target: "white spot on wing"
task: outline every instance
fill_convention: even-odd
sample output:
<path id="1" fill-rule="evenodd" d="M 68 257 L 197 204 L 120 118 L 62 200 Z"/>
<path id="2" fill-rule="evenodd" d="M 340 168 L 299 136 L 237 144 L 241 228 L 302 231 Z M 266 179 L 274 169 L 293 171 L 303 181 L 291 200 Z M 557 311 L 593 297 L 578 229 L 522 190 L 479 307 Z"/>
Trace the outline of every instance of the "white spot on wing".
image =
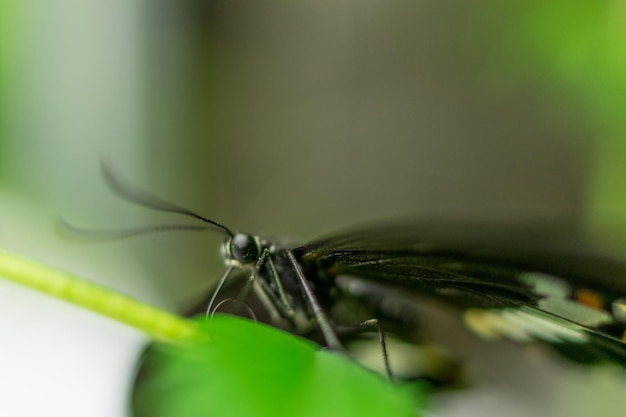
<path id="1" fill-rule="evenodd" d="M 604 324 L 608 324 L 613 321 L 612 316 L 607 312 L 602 310 L 598 310 L 584 305 L 575 301 L 571 300 L 549 297 L 538 301 L 540 309 L 563 318 L 579 323 L 584 326 L 597 327 Z"/>
<path id="2" fill-rule="evenodd" d="M 583 343 L 587 341 L 587 335 L 583 332 L 584 328 L 564 320 L 536 310 L 522 307 L 523 308 L 490 309 L 486 310 L 474 309 L 467 310 L 464 316 L 466 325 L 479 336 L 491 340 L 503 337 L 522 343 L 538 339 L 554 343 L 565 341 L 577 343 Z"/>
<path id="3" fill-rule="evenodd" d="M 622 298 L 615 300 L 612 304 L 612 313 L 615 320 L 622 322 L 626 322 L 626 298 Z"/>
<path id="4" fill-rule="evenodd" d="M 486 310 L 475 308 L 466 311 L 464 316 L 465 324 L 475 333 L 481 337 L 488 340 L 496 340 L 504 337 L 520 343 L 530 342 L 533 339 L 519 326 L 512 325 L 502 314 L 502 310 Z"/>
<path id="5" fill-rule="evenodd" d="M 572 290 L 571 288 L 564 280 L 552 275 L 538 272 L 532 272 L 530 273 L 526 273 L 520 276 L 520 280 L 521 280 L 531 286 L 536 293 L 547 296 L 564 298 L 568 297 Z"/>

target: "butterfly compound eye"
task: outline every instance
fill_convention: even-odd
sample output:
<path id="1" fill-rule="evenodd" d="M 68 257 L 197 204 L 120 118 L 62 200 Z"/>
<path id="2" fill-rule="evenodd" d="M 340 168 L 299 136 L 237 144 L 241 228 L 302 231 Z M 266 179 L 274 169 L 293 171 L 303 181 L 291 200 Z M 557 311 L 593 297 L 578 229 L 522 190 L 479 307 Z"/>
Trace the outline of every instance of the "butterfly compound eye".
<path id="1" fill-rule="evenodd" d="M 260 249 L 255 239 L 251 236 L 247 234 L 238 233 L 231 239 L 230 251 L 234 259 L 235 259 L 243 264 L 251 263 L 257 260 L 260 254 Z"/>

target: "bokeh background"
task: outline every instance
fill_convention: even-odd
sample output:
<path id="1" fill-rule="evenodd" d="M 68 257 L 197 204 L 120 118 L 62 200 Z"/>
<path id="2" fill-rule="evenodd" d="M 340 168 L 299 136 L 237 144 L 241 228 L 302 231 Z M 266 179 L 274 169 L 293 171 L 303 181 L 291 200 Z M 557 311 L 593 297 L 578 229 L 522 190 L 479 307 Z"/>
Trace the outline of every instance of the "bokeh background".
<path id="1" fill-rule="evenodd" d="M 626 163 L 626 48 L 626 4 L 618 0 L 600 2 L 540 1 L 307 1 L 303 2 L 56 0 L 41 3 L 0 0 L 0 247 L 62 268 L 169 309 L 180 310 L 206 292 L 220 273 L 219 234 L 175 233 L 94 244 L 72 242 L 59 233 L 56 222 L 60 215 L 78 226 L 115 229 L 162 222 L 189 224 L 194 221 L 152 212 L 119 200 L 103 185 L 98 159 L 105 158 L 124 180 L 240 230 L 308 239 L 352 225 L 383 218 L 442 218 L 537 222 L 586 233 L 620 256 L 626 231 Z M 0 346 L 3 366 L 13 365 L 17 372 L 2 378 L 1 393 L 14 399 L 0 407 L 15 407 L 10 415 L 30 415 L 50 401 L 61 415 L 119 415 L 142 337 L 127 329 L 3 283 L 2 332 L 11 340 Z M 603 415 L 624 408 L 624 378 L 573 371 L 559 382 L 541 373 L 551 390 L 538 402 L 534 415 Z M 500 406 L 483 399 L 476 409 L 484 414 Z M 450 406 L 441 415 L 464 415 Z M 48 401 L 33 401 L 44 392 L 52 393 Z M 583 381 L 584 389 L 570 387 L 571 380 Z"/>

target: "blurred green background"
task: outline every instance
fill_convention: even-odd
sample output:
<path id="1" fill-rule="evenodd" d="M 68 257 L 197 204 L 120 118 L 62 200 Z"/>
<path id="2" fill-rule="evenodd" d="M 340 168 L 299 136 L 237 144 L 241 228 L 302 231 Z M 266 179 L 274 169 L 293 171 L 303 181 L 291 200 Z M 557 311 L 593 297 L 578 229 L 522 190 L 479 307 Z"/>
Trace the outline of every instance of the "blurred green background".
<path id="1" fill-rule="evenodd" d="M 626 97 L 626 4 L 620 1 L 588 2 L 565 1 L 314 1 L 305 2 L 57 0 L 40 3 L 0 0 L 0 246 L 60 266 L 171 309 L 181 309 L 210 287 L 221 268 L 217 248 L 221 235 L 178 233 L 93 245 L 70 243 L 60 238 L 53 224 L 59 215 L 82 227 L 117 228 L 161 222 L 194 222 L 151 212 L 120 201 L 106 189 L 99 173 L 99 157 L 105 157 L 123 178 L 162 197 L 202 213 L 238 230 L 298 237 L 305 240 L 360 222 L 399 217 L 440 217 L 542 222 L 588 232 L 618 244 L 626 232 L 625 215 Z"/>

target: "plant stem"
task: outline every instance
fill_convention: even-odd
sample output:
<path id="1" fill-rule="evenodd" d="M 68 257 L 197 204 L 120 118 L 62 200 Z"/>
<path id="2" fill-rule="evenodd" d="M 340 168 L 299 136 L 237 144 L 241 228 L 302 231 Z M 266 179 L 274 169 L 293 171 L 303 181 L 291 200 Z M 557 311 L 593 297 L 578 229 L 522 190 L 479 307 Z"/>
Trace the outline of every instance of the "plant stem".
<path id="1" fill-rule="evenodd" d="M 104 287 L 89 282 L 81 278 L 2 251 L 0 249 L 0 276 L 8 280 L 41 292 L 102 315 L 135 328 L 142 331 L 155 340 L 173 343 L 183 343 L 187 341 L 201 339 L 209 339 L 207 333 L 203 331 L 193 322 L 154 307 Z"/>

